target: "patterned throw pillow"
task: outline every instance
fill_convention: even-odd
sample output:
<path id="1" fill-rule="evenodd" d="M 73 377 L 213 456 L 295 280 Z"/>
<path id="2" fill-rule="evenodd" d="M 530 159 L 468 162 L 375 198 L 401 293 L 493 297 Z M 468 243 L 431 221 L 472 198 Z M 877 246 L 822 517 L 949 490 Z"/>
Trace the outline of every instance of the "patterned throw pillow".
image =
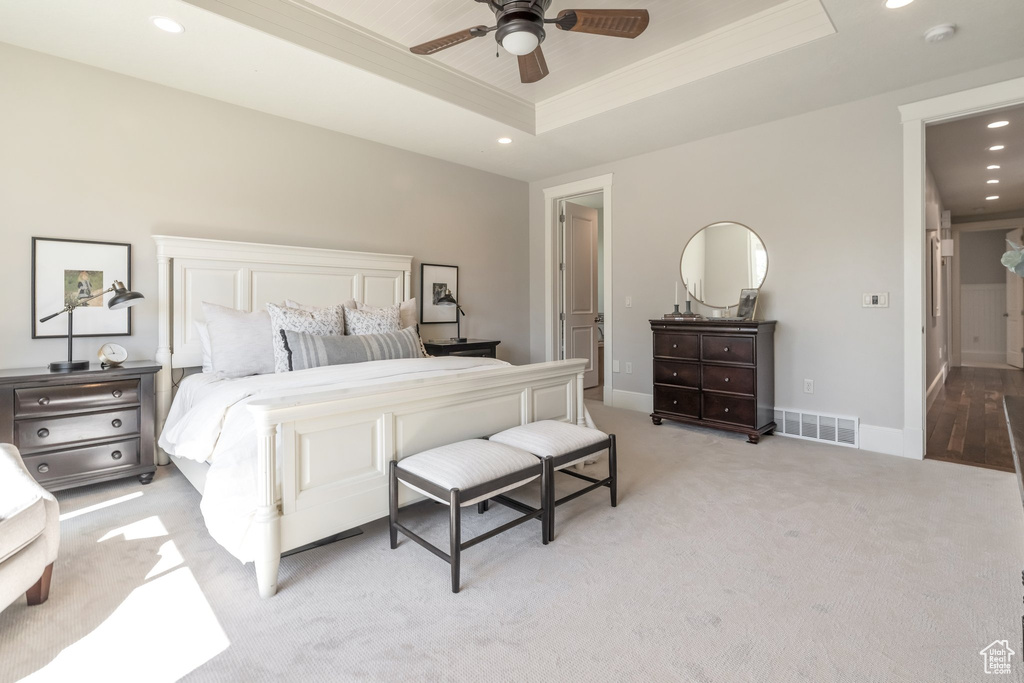
<path id="1" fill-rule="evenodd" d="M 385 334 L 343 335 L 318 336 L 302 332 L 282 330 L 280 334 L 288 354 L 290 369 L 296 371 L 310 368 L 370 361 L 422 357 L 419 337 L 414 328 L 407 328 L 401 331 Z"/>
<path id="2" fill-rule="evenodd" d="M 345 309 L 345 333 L 351 335 L 383 334 L 400 331 L 400 322 L 399 305 L 389 307 L 379 308 L 366 308 L 362 310 Z"/>
<path id="3" fill-rule="evenodd" d="M 344 305 L 340 304 L 332 307 L 303 309 L 293 308 L 267 303 L 266 309 L 270 316 L 274 350 L 274 372 L 279 373 L 289 371 L 288 352 L 280 332 L 284 330 L 309 333 L 315 335 L 339 335 L 344 334 L 345 323 L 344 314 Z"/>
<path id="4" fill-rule="evenodd" d="M 417 306 L 417 299 L 414 297 L 404 301 L 399 304 L 399 311 L 400 327 L 403 329 L 418 325 Z M 372 310 L 377 308 L 360 302 L 357 306 L 347 306 L 350 308 L 356 307 L 360 310 Z"/>

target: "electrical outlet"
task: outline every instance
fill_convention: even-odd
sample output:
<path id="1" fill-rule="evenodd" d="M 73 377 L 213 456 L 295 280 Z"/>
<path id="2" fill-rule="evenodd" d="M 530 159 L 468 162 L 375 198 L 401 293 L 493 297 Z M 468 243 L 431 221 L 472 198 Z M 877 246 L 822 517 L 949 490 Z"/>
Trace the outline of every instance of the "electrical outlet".
<path id="1" fill-rule="evenodd" d="M 617 360 L 613 360 L 612 365 L 612 369 L 613 373 L 618 373 L 620 372 L 620 368 L 619 361 Z"/>
<path id="2" fill-rule="evenodd" d="M 627 361 L 625 364 L 625 373 L 628 374 L 632 374 L 632 363 Z"/>
<path id="3" fill-rule="evenodd" d="M 804 379 L 803 384 L 803 389 L 805 393 L 812 394 L 814 393 L 814 381 L 811 379 Z"/>
<path id="4" fill-rule="evenodd" d="M 632 298 L 631 296 L 627 296 L 626 298 L 625 296 L 625 307 L 629 308 L 632 307 Z"/>

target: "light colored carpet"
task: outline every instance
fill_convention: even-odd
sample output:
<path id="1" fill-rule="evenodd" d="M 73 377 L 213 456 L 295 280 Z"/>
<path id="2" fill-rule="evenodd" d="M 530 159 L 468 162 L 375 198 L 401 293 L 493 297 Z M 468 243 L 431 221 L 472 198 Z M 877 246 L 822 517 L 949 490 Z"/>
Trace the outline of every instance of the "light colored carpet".
<path id="1" fill-rule="evenodd" d="M 108 500 L 115 503 L 66 519 L 49 602 L 36 608 L 17 602 L 0 615 L 0 679 L 137 681 L 490 680 L 549 681 L 983 681 L 981 649 L 996 639 L 1008 639 L 1020 658 L 1024 517 L 1013 474 L 938 462 L 913 461 L 774 436 L 753 447 L 741 437 L 674 425 L 652 426 L 647 415 L 589 405 L 599 426 L 619 434 L 621 504 L 613 511 L 601 491 L 559 508 L 556 543 L 541 546 L 539 524 L 527 524 L 464 552 L 462 593 L 450 593 L 447 565 L 408 540 L 391 551 L 384 522 L 369 524 L 364 535 L 282 560 L 280 594 L 266 602 L 257 598 L 253 567 L 240 565 L 208 537 L 200 517 L 197 494 L 174 468 L 162 468 L 152 486 L 141 487 L 133 479 L 61 493 L 65 515 Z M 409 510 L 406 520 L 441 541 L 447 536 L 445 508 L 424 503 Z M 468 515 L 466 536 L 511 514 L 499 506 L 484 516 Z"/>

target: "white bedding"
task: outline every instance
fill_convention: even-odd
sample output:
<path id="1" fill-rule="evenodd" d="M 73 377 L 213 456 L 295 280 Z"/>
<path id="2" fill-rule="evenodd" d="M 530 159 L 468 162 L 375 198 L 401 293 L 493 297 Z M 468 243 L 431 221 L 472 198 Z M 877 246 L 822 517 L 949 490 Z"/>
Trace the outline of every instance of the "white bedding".
<path id="1" fill-rule="evenodd" d="M 445 357 L 380 361 L 325 367 L 286 373 L 227 379 L 208 373 L 189 375 L 181 383 L 159 440 L 159 446 L 171 455 L 211 463 L 200 508 L 211 536 L 242 562 L 253 561 L 255 553 L 249 536 L 257 498 L 257 441 L 254 421 L 246 405 L 252 400 L 300 394 L 307 395 L 311 391 L 381 384 L 401 379 L 424 379 L 458 371 L 476 371 L 509 365 L 503 361 L 485 358 Z"/>

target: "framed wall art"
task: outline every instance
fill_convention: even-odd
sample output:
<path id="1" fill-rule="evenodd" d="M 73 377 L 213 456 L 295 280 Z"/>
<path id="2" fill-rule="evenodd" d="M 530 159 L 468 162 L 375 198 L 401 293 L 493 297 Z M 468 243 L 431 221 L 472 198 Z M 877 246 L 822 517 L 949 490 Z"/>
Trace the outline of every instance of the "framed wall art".
<path id="1" fill-rule="evenodd" d="M 439 302 L 449 289 L 455 301 L 460 299 L 458 288 L 458 266 L 453 266 L 422 263 L 421 267 L 420 322 L 428 324 L 433 323 L 456 323 L 457 307 L 448 305 Z"/>
<path id="2" fill-rule="evenodd" d="M 741 290 L 739 302 L 737 309 L 736 317 L 745 320 L 751 320 L 755 319 L 757 308 L 757 302 L 759 293 L 759 289 L 755 288 Z"/>
<path id="3" fill-rule="evenodd" d="M 32 237 L 31 294 L 32 338 L 48 338 L 67 337 L 67 319 L 61 316 L 40 324 L 39 319 L 62 309 L 68 301 L 100 292 L 110 287 L 114 280 L 121 281 L 131 291 L 131 244 L 119 243 Z M 131 335 L 131 307 L 110 311 L 105 304 L 114 293 L 79 304 L 74 313 L 74 333 L 76 337 L 105 336 Z"/>

